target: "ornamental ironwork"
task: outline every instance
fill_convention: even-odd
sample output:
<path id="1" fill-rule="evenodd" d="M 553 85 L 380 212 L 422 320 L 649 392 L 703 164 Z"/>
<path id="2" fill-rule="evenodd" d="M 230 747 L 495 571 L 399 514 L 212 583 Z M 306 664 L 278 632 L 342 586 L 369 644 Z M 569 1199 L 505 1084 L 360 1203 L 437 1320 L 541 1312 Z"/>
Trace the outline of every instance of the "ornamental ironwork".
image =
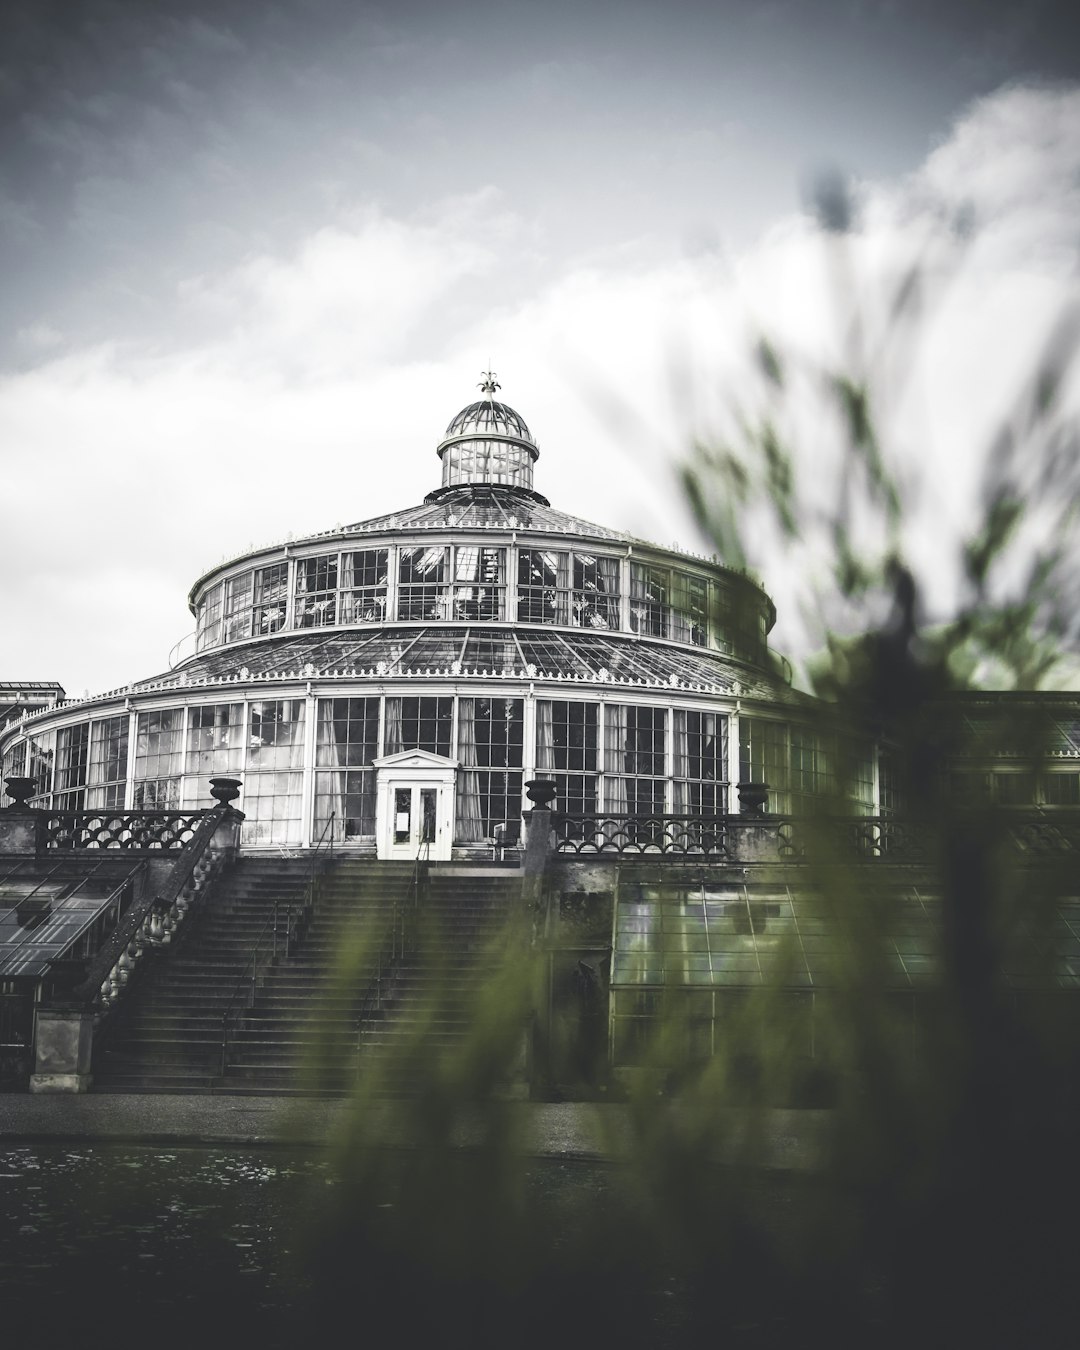
<path id="1" fill-rule="evenodd" d="M 607 853 L 622 854 L 697 854 L 726 858 L 730 857 L 726 820 L 720 817 L 687 815 L 579 814 L 557 813 L 553 818 L 557 852 L 583 854 Z"/>
<path id="2" fill-rule="evenodd" d="M 92 849 L 149 850 L 178 852 L 190 841 L 207 814 L 205 808 L 185 811 L 164 811 L 56 810 L 47 812 L 45 830 L 48 847 L 59 849 Z"/>

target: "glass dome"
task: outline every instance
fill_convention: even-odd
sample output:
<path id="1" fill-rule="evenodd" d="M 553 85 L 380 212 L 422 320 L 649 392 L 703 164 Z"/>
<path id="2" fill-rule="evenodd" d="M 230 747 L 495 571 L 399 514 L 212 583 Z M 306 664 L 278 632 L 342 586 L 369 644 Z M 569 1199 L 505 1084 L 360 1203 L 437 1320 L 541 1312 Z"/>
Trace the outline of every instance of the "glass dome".
<path id="1" fill-rule="evenodd" d="M 499 387 L 493 374 L 487 373 L 481 387 L 486 396 L 462 409 L 451 421 L 437 450 L 443 464 L 442 488 L 472 484 L 500 484 L 532 491 L 533 486 L 533 464 L 539 453 L 534 439 L 524 419 L 511 407 L 494 399 L 493 394 Z"/>

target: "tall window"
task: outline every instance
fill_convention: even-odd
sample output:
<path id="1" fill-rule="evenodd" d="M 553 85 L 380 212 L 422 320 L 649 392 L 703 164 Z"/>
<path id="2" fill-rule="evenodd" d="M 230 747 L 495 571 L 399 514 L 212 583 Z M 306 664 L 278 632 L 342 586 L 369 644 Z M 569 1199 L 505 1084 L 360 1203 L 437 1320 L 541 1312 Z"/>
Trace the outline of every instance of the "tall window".
<path id="1" fill-rule="evenodd" d="M 569 566 L 570 553 L 522 548 L 518 554 L 518 621 L 525 623 L 567 624 L 568 620 Z"/>
<path id="2" fill-rule="evenodd" d="M 87 803 L 89 808 L 118 808 L 124 805 L 129 745 L 129 719 L 126 713 L 112 718 L 96 721 L 92 724 L 91 732 Z"/>
<path id="3" fill-rule="evenodd" d="M 709 584 L 707 579 L 678 571 L 675 575 L 675 588 L 672 621 L 672 636 L 677 640 L 700 646 L 708 645 L 709 617 Z"/>
<path id="4" fill-rule="evenodd" d="M 137 723 L 134 780 L 134 806 L 140 809 L 171 809 L 179 806 L 182 765 L 182 744 L 183 708 L 142 712 L 138 714 Z"/>
<path id="5" fill-rule="evenodd" d="M 453 618 L 460 620 L 497 620 L 505 617 L 505 549 L 458 545 L 455 551 L 453 603 Z"/>
<path id="6" fill-rule="evenodd" d="M 227 579 L 224 584 L 223 622 L 224 630 L 224 640 L 228 642 L 241 640 L 251 636 L 252 628 L 252 612 L 253 574 L 249 571 L 237 577 Z"/>
<path id="7" fill-rule="evenodd" d="M 580 554 L 575 554 L 573 560 L 573 586 L 571 598 L 571 616 L 573 624 L 581 627 L 617 630 L 620 626 L 619 563 L 617 558 Z"/>
<path id="8" fill-rule="evenodd" d="M 739 718 L 740 740 L 740 781 L 765 782 L 769 785 L 768 811 L 786 815 L 791 809 L 788 739 L 787 724 L 743 716 Z"/>
<path id="9" fill-rule="evenodd" d="M 63 809 L 80 809 L 84 806 L 89 752 L 89 723 L 83 723 L 76 726 L 63 728 L 57 730 L 56 749 L 56 765 L 54 785 L 55 805 Z"/>
<path id="10" fill-rule="evenodd" d="M 32 735 L 27 739 L 28 753 L 28 762 L 27 775 L 35 780 L 35 797 L 46 797 L 52 791 L 55 733 L 50 731 Z"/>
<path id="11" fill-rule="evenodd" d="M 255 635 L 275 633 L 285 626 L 288 585 L 288 563 L 279 563 L 254 571 L 254 584 L 252 620 L 252 630 Z"/>
<path id="12" fill-rule="evenodd" d="M 605 709 L 605 758 L 606 809 L 616 814 L 627 812 L 637 815 L 660 814 L 664 809 L 666 778 L 665 743 L 666 709 L 610 704 Z"/>
<path id="13" fill-rule="evenodd" d="M 421 697 L 417 698 L 387 697 L 385 715 L 385 755 L 409 749 L 420 749 L 446 757 L 450 755 L 453 707 L 453 697 Z"/>
<path id="14" fill-rule="evenodd" d="M 207 591 L 202 602 L 198 607 L 197 616 L 196 645 L 198 650 L 218 645 L 222 638 L 222 619 L 223 585 L 219 583 Z"/>
<path id="15" fill-rule="evenodd" d="M 518 822 L 521 811 L 523 732 L 523 701 L 519 699 L 461 698 L 459 702 L 458 731 L 458 755 L 460 766 L 458 780 L 456 838 L 471 841 L 490 838 L 496 824 Z"/>
<path id="16" fill-rule="evenodd" d="M 398 620 L 445 619 L 449 616 L 449 549 L 445 547 L 412 547 L 400 549 L 399 557 Z"/>
<path id="17" fill-rule="evenodd" d="M 341 575 L 340 620 L 346 623 L 365 623 L 382 621 L 386 616 L 388 576 L 388 550 L 384 548 L 347 552 L 342 555 Z"/>
<path id="18" fill-rule="evenodd" d="M 251 703 L 249 710 L 249 726 L 244 788 L 244 805 L 249 817 L 243 827 L 245 841 L 250 843 L 291 844 L 300 842 L 303 791 L 304 699 L 286 699 Z"/>
<path id="19" fill-rule="evenodd" d="M 379 698 L 326 698 L 318 700 L 315 789 L 315 833 L 319 838 L 330 819 L 334 818 L 333 837 L 340 840 L 375 835 L 375 802 L 374 771 L 371 766 L 378 749 Z"/>
<path id="20" fill-rule="evenodd" d="M 301 627 L 313 627 L 330 625 L 336 623 L 336 613 L 338 578 L 338 556 L 334 554 L 314 558 L 302 559 L 297 566 L 296 599 L 296 626 Z"/>
<path id="21" fill-rule="evenodd" d="M 670 634 L 671 614 L 670 572 L 663 569 L 632 563 L 630 570 L 630 624 L 632 630 L 641 634 L 667 638 Z"/>
<path id="22" fill-rule="evenodd" d="M 679 709 L 674 712 L 674 808 L 676 812 L 690 814 L 724 814 L 727 810 L 728 719 L 722 714 Z"/>
<path id="23" fill-rule="evenodd" d="M 538 700 L 536 761 L 538 774 L 558 784 L 557 807 L 562 811 L 574 814 L 594 815 L 597 809 L 598 755 L 598 704 L 557 700 Z"/>
<path id="24" fill-rule="evenodd" d="M 244 705 L 240 703 L 225 703 L 190 708 L 185 771 L 190 781 L 189 789 L 194 803 L 199 802 L 208 795 L 207 780 L 214 775 L 236 775 L 243 769 L 244 740 Z"/>
<path id="25" fill-rule="evenodd" d="M 791 809 L 798 812 L 812 811 L 821 799 L 835 795 L 837 788 L 836 748 L 834 738 L 794 723 L 790 730 L 790 771 Z"/>

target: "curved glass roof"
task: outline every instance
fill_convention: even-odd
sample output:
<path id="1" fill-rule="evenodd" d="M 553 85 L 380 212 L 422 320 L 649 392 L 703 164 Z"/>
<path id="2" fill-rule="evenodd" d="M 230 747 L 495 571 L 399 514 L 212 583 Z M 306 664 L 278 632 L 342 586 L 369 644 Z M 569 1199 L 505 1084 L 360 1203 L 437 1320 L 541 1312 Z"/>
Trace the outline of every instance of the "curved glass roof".
<path id="1" fill-rule="evenodd" d="M 466 484 L 432 493 L 421 504 L 296 541 L 295 548 L 322 538 L 355 533 L 376 534 L 415 528 L 487 528 L 532 530 L 623 542 L 638 542 L 629 533 L 594 523 L 553 508 L 540 495 L 500 485 Z"/>
<path id="2" fill-rule="evenodd" d="M 153 688 L 184 687 L 203 680 L 327 676 L 488 676 L 658 687 L 724 693 L 767 694 L 775 698 L 780 693 L 770 681 L 716 654 L 609 634 L 577 632 L 564 634 L 548 627 L 502 627 L 486 624 L 466 627 L 382 628 L 324 635 L 307 632 L 204 653 L 170 673 L 131 685 L 132 692 Z"/>
<path id="3" fill-rule="evenodd" d="M 484 436 L 496 435 L 512 437 L 535 445 L 535 441 L 525 421 L 512 407 L 492 399 L 484 399 L 473 403 L 462 409 L 450 422 L 445 433 L 446 438 L 471 435 Z"/>

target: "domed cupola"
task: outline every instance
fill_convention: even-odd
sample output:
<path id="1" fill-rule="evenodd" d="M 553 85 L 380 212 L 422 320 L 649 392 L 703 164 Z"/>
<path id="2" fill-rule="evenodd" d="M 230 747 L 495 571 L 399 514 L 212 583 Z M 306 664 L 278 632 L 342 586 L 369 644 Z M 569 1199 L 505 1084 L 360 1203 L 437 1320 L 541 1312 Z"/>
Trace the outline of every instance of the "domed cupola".
<path id="1" fill-rule="evenodd" d="M 533 490 L 533 464 L 540 452 L 524 420 L 514 409 L 494 399 L 494 394 L 500 388 L 494 372 L 485 372 L 480 387 L 486 397 L 465 407 L 452 419 L 437 450 L 443 465 L 442 488 L 473 484 L 497 484 Z"/>

